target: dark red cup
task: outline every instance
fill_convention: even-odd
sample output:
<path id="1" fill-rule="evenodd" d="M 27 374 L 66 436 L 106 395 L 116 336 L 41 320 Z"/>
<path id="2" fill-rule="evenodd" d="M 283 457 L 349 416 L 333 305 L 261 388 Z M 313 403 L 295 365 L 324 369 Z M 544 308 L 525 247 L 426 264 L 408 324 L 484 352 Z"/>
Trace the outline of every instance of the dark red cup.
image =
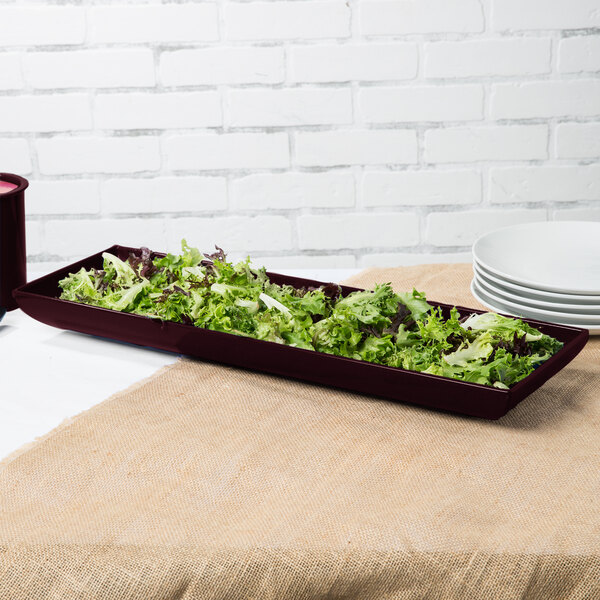
<path id="1" fill-rule="evenodd" d="M 0 173 L 0 182 L 16 185 L 16 187 L 6 190 L 6 186 L 0 186 L 0 314 L 17 308 L 17 304 L 12 296 L 12 290 L 27 282 L 26 268 L 26 237 L 24 199 L 24 192 L 29 183 L 26 179 L 17 175 L 6 173 Z"/>

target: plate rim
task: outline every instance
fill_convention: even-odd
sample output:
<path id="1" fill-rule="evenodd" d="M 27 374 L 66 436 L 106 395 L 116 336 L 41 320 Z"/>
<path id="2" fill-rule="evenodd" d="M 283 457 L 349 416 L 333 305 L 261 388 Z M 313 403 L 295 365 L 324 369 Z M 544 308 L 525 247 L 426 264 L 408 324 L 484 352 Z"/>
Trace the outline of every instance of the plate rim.
<path id="1" fill-rule="evenodd" d="M 576 224 L 593 225 L 597 222 L 583 221 L 534 221 L 526 223 L 521 223 L 495 229 L 479 236 L 472 246 L 473 257 L 490 271 L 510 281 L 517 283 L 526 287 L 561 293 L 572 293 L 578 295 L 600 295 L 600 289 L 595 290 L 585 289 L 567 289 L 552 285 L 535 281 L 528 281 L 521 278 L 502 271 L 487 264 L 477 252 L 477 248 L 489 236 L 514 229 L 523 229 L 533 226 L 544 226 L 548 224 L 556 225 L 561 224 Z M 600 222 L 598 226 L 600 229 Z"/>
<path id="2" fill-rule="evenodd" d="M 532 320 L 539 320 L 534 317 L 518 316 L 511 314 L 509 307 L 506 307 L 495 305 L 493 299 L 492 301 L 485 299 L 485 292 L 483 292 L 484 296 L 481 296 L 482 292 L 476 288 L 476 283 L 473 279 L 469 287 L 474 298 L 483 305 L 493 311 L 511 315 L 515 318 L 520 318 Z M 600 322 L 596 325 L 588 325 L 576 324 L 565 322 L 548 322 L 569 327 L 576 327 L 586 329 L 590 332 L 590 335 L 600 335 Z"/>
<path id="3" fill-rule="evenodd" d="M 600 294 L 589 294 L 585 295 L 551 291 L 539 289 L 516 283 L 501 278 L 501 276 L 488 272 L 488 268 L 478 262 L 475 256 L 473 256 L 473 268 L 482 271 L 483 275 L 501 286 L 504 285 L 510 289 L 517 291 L 523 290 L 524 292 L 545 297 L 546 295 L 551 298 L 555 297 L 566 300 L 571 299 L 581 302 L 583 306 L 591 300 L 597 299 L 600 305 Z"/>
<path id="4" fill-rule="evenodd" d="M 568 318 L 572 316 L 576 318 L 587 319 L 586 315 L 579 317 L 576 315 L 571 315 L 568 313 L 562 313 L 559 311 L 547 311 L 543 309 L 537 309 L 533 307 L 528 307 L 515 302 L 505 301 L 500 298 L 496 297 L 494 293 L 491 293 L 484 290 L 479 290 L 482 291 L 494 300 L 495 300 L 505 305 L 509 308 L 531 310 L 542 313 L 542 317 L 536 317 L 543 320 L 546 316 L 551 317 L 559 316 L 559 318 L 564 316 Z M 597 324 L 600 328 L 600 318 L 598 318 Z M 595 319 L 594 315 L 591 319 Z M 477 284 L 476 280 L 473 281 Z M 530 318 L 536 318 L 535 316 Z M 595 326 L 595 322 L 592 326 Z"/>
<path id="5" fill-rule="evenodd" d="M 539 301 L 527 298 L 521 298 L 514 294 L 497 289 L 495 285 L 487 280 L 484 275 L 474 270 L 474 277 L 479 285 L 483 286 L 483 291 L 492 294 L 497 294 L 501 300 L 505 300 L 511 302 L 535 309 L 539 308 L 543 310 L 550 309 L 554 306 L 561 310 L 551 311 L 552 312 L 564 312 L 564 309 L 568 309 L 569 305 L 557 303 L 553 305 L 551 302 Z M 596 305 L 589 305 L 582 304 L 578 305 L 571 305 L 575 308 L 582 309 L 592 308 L 596 311 L 592 313 L 585 313 L 575 312 L 567 310 L 565 314 L 572 314 L 575 316 L 597 316 L 600 320 L 600 304 Z M 538 303 L 537 305 L 528 303 L 524 300 L 530 300 Z"/>

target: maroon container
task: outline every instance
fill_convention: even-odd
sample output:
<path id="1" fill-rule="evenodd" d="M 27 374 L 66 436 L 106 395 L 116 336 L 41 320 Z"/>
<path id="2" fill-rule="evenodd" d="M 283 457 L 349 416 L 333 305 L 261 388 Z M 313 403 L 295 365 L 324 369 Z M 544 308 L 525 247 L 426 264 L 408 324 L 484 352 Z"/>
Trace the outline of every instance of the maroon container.
<path id="1" fill-rule="evenodd" d="M 15 310 L 18 306 L 12 295 L 13 290 L 27 282 L 26 269 L 26 239 L 24 201 L 24 192 L 29 184 L 27 180 L 17 175 L 5 173 L 0 173 L 0 180 L 17 185 L 14 189 L 0 194 L 0 317 L 6 311 Z"/>
<path id="2" fill-rule="evenodd" d="M 526 378 L 508 390 L 380 365 L 362 361 L 196 327 L 92 306 L 59 299 L 60 291 L 58 282 L 67 275 L 80 269 L 101 268 L 103 260 L 100 252 L 25 285 L 13 292 L 18 304 L 30 316 L 52 326 L 188 355 L 194 357 L 340 388 L 356 392 L 489 419 L 498 419 L 540 386 L 572 360 L 584 346 L 589 336 L 588 330 L 524 319 L 528 323 L 563 342 L 563 348 Z M 273 282 L 297 287 L 318 286 L 321 282 L 271 273 L 267 273 Z M 133 248 L 115 245 L 105 250 L 125 260 Z M 457 307 L 462 315 L 485 312 L 469 308 Z M 451 305 L 430 303 L 441 308 L 448 317 Z M 358 289 L 342 285 L 342 291 L 345 295 Z M 165 256 L 156 252 L 153 256 Z"/>

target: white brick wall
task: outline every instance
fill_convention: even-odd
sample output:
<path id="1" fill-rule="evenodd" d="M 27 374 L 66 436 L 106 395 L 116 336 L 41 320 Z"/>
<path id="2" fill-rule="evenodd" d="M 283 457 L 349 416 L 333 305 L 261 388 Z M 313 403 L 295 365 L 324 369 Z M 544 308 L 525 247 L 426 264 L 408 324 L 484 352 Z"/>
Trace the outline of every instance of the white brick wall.
<path id="1" fill-rule="evenodd" d="M 46 242 L 52 250 L 53 255 L 72 258 L 97 252 L 115 243 L 127 246 L 136 246 L 145 245 L 151 247 L 165 246 L 165 222 L 161 219 L 145 219 L 129 218 L 116 220 L 112 219 L 78 219 L 75 228 L 70 220 L 50 218 L 44 225 Z M 119 242 L 110 242 L 111 236 Z"/>
<path id="2" fill-rule="evenodd" d="M 270 47 L 217 46 L 197 49 L 187 49 L 161 52 L 159 68 L 162 85 L 169 86 L 212 85 L 227 84 L 231 85 L 257 83 L 265 84 L 282 82 L 284 77 L 284 51 L 282 47 Z"/>
<path id="3" fill-rule="evenodd" d="M 301 173 L 293 172 L 277 174 L 255 174 L 233 180 L 232 185 L 232 196 L 233 208 L 237 210 L 254 210 L 258 206 L 268 209 L 290 209 L 306 207 L 334 208 L 343 207 L 352 207 L 355 203 L 355 185 L 352 173 L 335 171 L 327 173 Z"/>
<path id="4" fill-rule="evenodd" d="M 59 261 L 90 253 L 116 242 L 177 250 L 181 236 L 207 249 L 217 242 L 239 257 L 249 253 L 270 266 L 346 267 L 465 260 L 473 239 L 485 230 L 505 224 L 538 219 L 600 219 L 600 6 L 597 0 L 183 0 L 172 2 L 151 0 L 5 0 L 0 3 L 0 169 L 28 176 L 29 253 L 33 261 Z"/>
<path id="5" fill-rule="evenodd" d="M 56 214 L 69 215 L 75 212 L 82 215 L 99 214 L 100 208 L 100 198 L 99 193 L 100 181 L 91 179 L 61 180 L 37 180 L 28 190 L 26 198 L 28 215 L 52 215 Z"/>
<path id="6" fill-rule="evenodd" d="M 485 211 L 474 211 L 464 214 L 456 212 L 433 212 L 427 218 L 426 238 L 428 242 L 435 246 L 461 246 L 473 244 L 480 235 L 499 227 L 525 222 L 544 220 L 545 216 L 545 210 L 487 210 Z"/>
<path id="7" fill-rule="evenodd" d="M 230 40 L 254 40 L 261 41 L 268 40 L 342 38 L 350 36 L 350 8 L 348 3 L 343 0 L 308 0 L 303 2 L 279 0 L 275 2 L 256 2 L 250 3 L 224 2 L 224 26 L 226 38 Z"/>
<path id="8" fill-rule="evenodd" d="M 292 46 L 289 51 L 290 60 L 289 79 L 293 82 L 347 82 L 355 80 L 362 81 L 382 81 L 412 79 L 417 76 L 418 58 L 418 51 L 416 43 L 355 43 L 320 45 L 321 44 Z"/>
<path id="9" fill-rule="evenodd" d="M 446 41 L 427 43 L 424 48 L 425 76 L 433 78 L 493 76 L 532 75 L 550 72 L 551 42 L 550 38 L 501 38 L 490 40 L 455 41 Z"/>
<path id="10" fill-rule="evenodd" d="M 279 126 L 352 124 L 352 99 L 351 90 L 335 88 L 294 88 L 292 89 L 236 89 L 229 92 L 226 101 L 230 127 L 256 126 Z"/>
<path id="11" fill-rule="evenodd" d="M 558 68 L 561 73 L 595 72 L 600 71 L 600 35 L 595 36 L 577 36 L 564 39 L 560 41 L 558 48 Z"/>
<path id="12" fill-rule="evenodd" d="M 600 123 L 562 123 L 556 126 L 556 154 L 558 158 L 597 158 L 600 154 Z"/>
<path id="13" fill-rule="evenodd" d="M 462 170 L 415 170 L 393 171 L 366 171 L 362 180 L 362 201 L 365 206 L 396 206 L 400 203 L 410 205 L 474 204 L 481 202 L 482 192 L 481 175 L 475 170 Z"/>
<path id="14" fill-rule="evenodd" d="M 186 236 L 188 240 L 195 239 L 217 240 L 227 238 L 228 244 L 228 250 L 246 256 L 248 248 L 253 248 L 258 252 L 271 251 L 275 253 L 289 248 L 292 242 L 292 228 L 289 220 L 281 216 L 263 216 L 257 217 L 232 216 L 221 218 L 187 218 L 175 219 L 167 221 L 167 236 L 169 247 L 180 248 L 180 240 Z"/>
<path id="15" fill-rule="evenodd" d="M 357 249 L 375 246 L 383 248 L 413 246 L 419 242 L 418 214 L 401 212 L 397 213 L 318 215 L 303 215 L 298 218 L 299 245 L 301 249 L 334 250 L 340 248 Z"/>
<path id="16" fill-rule="evenodd" d="M 148 171 L 156 171 L 160 166 L 160 156 L 158 140 L 152 137 L 58 137 L 44 138 L 37 141 L 35 145 L 38 157 L 40 174 L 48 175 L 90 173 L 128 173 Z"/>
<path id="17" fill-rule="evenodd" d="M 95 126 L 100 129 L 170 129 L 204 127 L 215 127 L 222 124 L 222 115 L 221 98 L 218 91 L 201 91 L 199 92 L 168 92 L 159 94 L 134 92 L 123 93 L 97 94 L 94 105 L 94 114 Z"/>
<path id="18" fill-rule="evenodd" d="M 581 200 L 596 201 L 600 194 L 600 164 L 590 166 L 542 166 L 499 168 L 492 168 L 490 175 L 490 196 L 492 202 L 526 203 L 569 202 Z"/>
<path id="19" fill-rule="evenodd" d="M 300 166 L 310 167 L 348 165 L 403 164 L 408 164 L 416 162 L 417 156 L 417 140 L 415 131 L 401 129 L 377 130 L 369 130 L 300 132 L 295 135 L 296 162 Z"/>
<path id="20" fill-rule="evenodd" d="M 11 53 L 6 53 L 0 54 L 0 73 L 2 74 L 0 77 L 0 90 L 17 90 L 23 87 L 24 82 L 23 80 L 21 68 L 21 55 L 15 52 Z"/>
<path id="21" fill-rule="evenodd" d="M 568 209 L 554 211 L 554 220 L 594 221 L 600 221 L 600 207 L 592 208 Z"/>
<path id="22" fill-rule="evenodd" d="M 32 172 L 32 162 L 30 156 L 30 150 L 27 140 L 22 138 L 0 138 L 0 163 L 2 172 L 14 172 L 18 174 L 27 175 Z"/>
<path id="23" fill-rule="evenodd" d="M 221 170 L 236 169 L 281 168 L 289 166 L 289 151 L 287 134 L 281 133 L 229 133 L 225 134 L 211 133 L 175 136 L 165 139 L 164 148 L 167 157 L 168 167 L 172 170 Z"/>
<path id="24" fill-rule="evenodd" d="M 600 80 L 591 80 L 559 81 L 541 81 L 522 83 L 511 83 L 495 84 L 492 89 L 491 111 L 494 118 L 501 119 L 521 119 L 544 118 L 571 116 L 579 116 L 583 117 L 600 115 Z"/>
<path id="25" fill-rule="evenodd" d="M 395 35 L 461 32 L 466 33 L 484 31 L 484 18 L 480 3 L 476 0 L 374 0 L 360 4 L 359 20 L 361 33 L 365 35 Z"/>
<path id="26" fill-rule="evenodd" d="M 215 3 L 190 3 L 184 4 L 149 5 L 125 5 L 91 6 L 88 14 L 89 30 L 89 38 L 92 43 L 107 43 L 166 42 L 193 42 L 218 40 L 219 34 L 218 30 L 217 7 Z"/>
<path id="27" fill-rule="evenodd" d="M 76 45 L 84 42 L 86 34 L 85 12 L 83 8 L 75 6 L 45 6 L 41 5 L 17 6 L 5 5 L 0 10 L 0 21 L 2 25 L 2 33 L 0 37 L 0 46 L 25 46 L 36 45 L 40 46 L 55 45 Z"/>
<path id="28" fill-rule="evenodd" d="M 127 49 L 107 49 L 76 50 L 56 52 L 35 52 L 22 55 L 25 81 L 34 88 L 50 89 L 65 88 L 91 88 L 136 87 L 152 86 L 155 82 L 152 50 L 143 48 Z"/>
<path id="29" fill-rule="evenodd" d="M 92 126 L 92 118 L 90 108 L 90 96 L 84 92 L 76 94 L 0 96 L 0 129 L 4 132 L 41 132 L 90 130 Z"/>
<path id="30" fill-rule="evenodd" d="M 433 129 L 425 131 L 425 161 L 431 163 L 450 163 L 465 162 L 543 159 L 547 157 L 547 141 L 548 131 L 546 125 L 499 125 L 495 126 L 450 127 Z"/>
<path id="31" fill-rule="evenodd" d="M 493 0 L 493 28 L 498 31 L 527 30 L 566 30 L 597 27 L 600 23 L 600 14 L 596 0 Z"/>
<path id="32" fill-rule="evenodd" d="M 114 178 L 103 181 L 101 187 L 102 211 L 107 214 L 128 213 L 132 215 L 148 213 L 158 213 L 209 212 L 222 211 L 227 208 L 227 186 L 225 177 L 172 176 L 164 177 L 131 179 L 127 178 Z"/>
<path id="33" fill-rule="evenodd" d="M 431 85 L 427 86 L 406 86 L 397 88 L 383 87 L 371 87 L 361 90 L 359 94 L 359 103 L 363 119 L 369 123 L 424 122 L 464 121 L 479 120 L 483 119 L 483 87 L 479 85 L 448 85 L 441 87 Z"/>

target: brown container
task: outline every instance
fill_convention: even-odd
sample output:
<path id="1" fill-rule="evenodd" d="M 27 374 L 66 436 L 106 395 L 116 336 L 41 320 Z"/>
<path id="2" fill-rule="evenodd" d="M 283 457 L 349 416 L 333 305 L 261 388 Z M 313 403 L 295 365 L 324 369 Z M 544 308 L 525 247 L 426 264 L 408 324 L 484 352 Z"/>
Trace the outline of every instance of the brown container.
<path id="1" fill-rule="evenodd" d="M 524 379 L 509 389 L 502 389 L 318 352 L 196 327 L 59 299 L 60 292 L 58 281 L 81 268 L 102 268 L 102 251 L 23 286 L 13 293 L 21 309 L 33 318 L 52 326 L 187 355 L 198 358 L 344 389 L 370 395 L 488 419 L 498 419 L 539 387 L 572 360 L 584 346 L 589 335 L 588 330 L 525 319 L 531 325 L 563 342 L 563 348 Z M 296 287 L 319 286 L 322 282 L 268 272 L 271 281 Z M 115 245 L 105 250 L 126 260 L 133 248 Z M 486 312 L 463 307 L 457 307 L 461 315 Z M 439 306 L 448 318 L 451 306 L 430 301 L 433 306 Z M 346 295 L 359 288 L 342 286 L 342 294 Z M 152 256 L 165 256 L 154 252 Z"/>
<path id="2" fill-rule="evenodd" d="M 18 306 L 12 295 L 14 289 L 25 284 L 27 280 L 26 269 L 26 236 L 25 223 L 24 192 L 29 183 L 26 179 L 17 175 L 5 173 L 0 173 L 0 180 L 15 184 L 16 188 L 7 192 L 0 194 L 0 316 L 6 311 L 15 310 Z"/>

